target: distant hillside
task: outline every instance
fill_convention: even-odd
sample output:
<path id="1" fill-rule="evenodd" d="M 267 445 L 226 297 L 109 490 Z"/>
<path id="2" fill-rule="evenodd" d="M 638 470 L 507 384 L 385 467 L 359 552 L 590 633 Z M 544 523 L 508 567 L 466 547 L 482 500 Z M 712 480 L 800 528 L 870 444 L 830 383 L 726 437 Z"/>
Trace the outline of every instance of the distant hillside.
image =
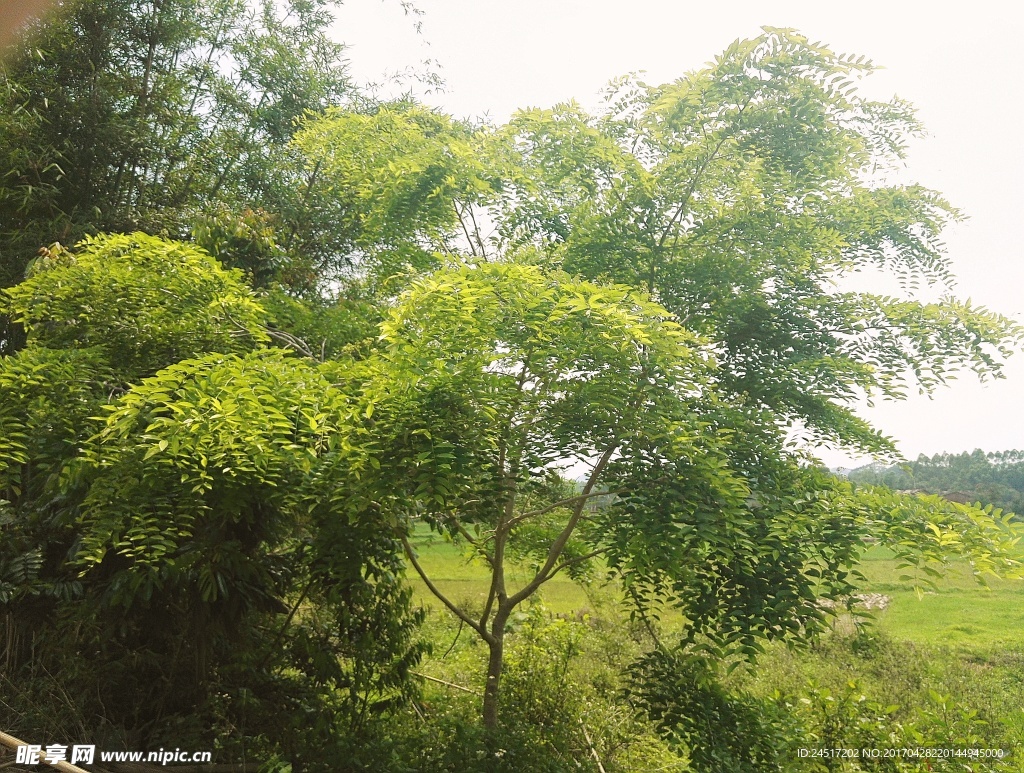
<path id="1" fill-rule="evenodd" d="M 988 453 L 976 448 L 976 451 L 957 454 L 944 453 L 929 457 L 921 454 L 916 461 L 900 465 L 870 464 L 848 472 L 851 481 L 885 486 L 897 490 L 917 490 L 944 496 L 954 501 L 990 504 L 1005 511 L 1024 515 L 1024 451 L 1016 450 Z"/>

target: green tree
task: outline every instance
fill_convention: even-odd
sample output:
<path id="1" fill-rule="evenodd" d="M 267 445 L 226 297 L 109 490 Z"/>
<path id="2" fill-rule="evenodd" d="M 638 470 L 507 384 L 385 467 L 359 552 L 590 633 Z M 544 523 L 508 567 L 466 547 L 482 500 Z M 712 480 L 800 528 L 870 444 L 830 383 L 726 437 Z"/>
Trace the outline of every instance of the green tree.
<path id="1" fill-rule="evenodd" d="M 71 252 L 59 248 L 44 260 L 48 264 L 5 293 L 11 319 L 25 327 L 33 346 L 51 349 L 96 350 L 127 383 L 198 353 L 243 351 L 268 339 L 263 327 L 265 314 L 238 271 L 224 271 L 209 255 L 189 245 L 136 233 L 86 238 Z"/>
<path id="2" fill-rule="evenodd" d="M 686 332 L 663 318 L 664 311 L 625 288 L 601 288 L 527 266 L 496 264 L 449 270 L 415 282 L 383 325 L 384 351 L 370 362 L 381 374 L 370 382 L 368 410 L 383 429 L 379 463 L 387 475 L 390 505 L 408 516 L 421 515 L 437 528 L 468 541 L 491 568 L 491 587 L 483 610 L 465 610 L 440 593 L 420 567 L 407 541 L 408 558 L 436 595 L 490 646 L 490 658 L 484 702 L 485 723 L 497 724 L 499 682 L 503 665 L 505 626 L 513 610 L 555 575 L 581 566 L 590 556 L 575 536 L 588 504 L 614 458 L 655 433 L 673 435 L 672 421 L 685 421 L 686 405 L 680 394 L 701 391 L 705 369 Z M 677 438 L 696 464 L 694 483 L 725 489 L 732 481 L 716 475 L 705 445 L 714 444 L 713 432 L 708 440 Z M 552 466 L 569 459 L 593 464 L 580 494 L 549 501 L 561 488 Z M 515 551 L 538 558 L 536 577 L 519 589 L 506 584 L 506 557 Z"/>
<path id="3" fill-rule="evenodd" d="M 5 171 L 0 184 L 0 287 L 20 282 L 26 264 L 39 247 L 57 241 L 70 245 L 86 234 L 106 231 L 162 233 L 185 237 L 196 215 L 217 203 L 237 213 L 260 206 L 280 217 L 281 236 L 293 253 L 322 270 L 346 235 L 340 228 L 327 229 L 316 217 L 315 176 L 306 176 L 288 145 L 297 118 L 353 98 L 340 47 L 328 37 L 330 1 L 276 3 L 259 0 L 80 0 L 62 5 L 30 31 L 0 64 L 0 160 Z"/>
<path id="4" fill-rule="evenodd" d="M 806 465 L 807 460 L 786 447 L 785 433 L 761 413 L 718 394 L 719 375 L 705 342 L 691 335 L 642 292 L 618 285 L 597 285 L 520 261 L 454 266 L 413 282 L 382 325 L 382 350 L 368 360 L 362 414 L 371 420 L 368 469 L 378 470 L 380 488 L 368 513 L 389 512 L 401 522 L 419 518 L 466 545 L 490 570 L 490 587 L 482 609 L 461 604 L 438 588 L 405 539 L 406 557 L 432 593 L 487 644 L 490 653 L 482 709 L 485 726 L 498 727 L 506 626 L 514 610 L 560 573 L 584 578 L 599 556 L 648 623 L 665 604 L 678 609 L 689 624 L 683 643 L 723 657 L 757 655 L 761 639 L 807 639 L 824 629 L 826 617 L 817 599 L 846 597 L 854 590 L 852 570 L 869 535 L 883 538 L 907 564 L 931 572 L 931 564 L 957 548 L 975 560 L 977 572 L 1015 569 L 1014 533 L 1003 521 L 938 500 L 907 500 L 860 492 Z M 508 576 L 512 561 L 534 567 L 532 578 L 515 585 Z M 560 470 L 583 476 L 576 487 L 567 487 Z M 605 507 L 589 506 L 600 497 Z"/>
<path id="5" fill-rule="evenodd" d="M 52 250 L 32 267 L 30 278 L 4 293 L 5 311 L 27 330 L 27 347 L 0 360 L 0 617 L 5 633 L 0 676 L 11 689 L 12 726 L 60 740 L 76 727 L 95 727 L 109 742 L 139 747 L 191 742 L 196 748 L 227 737 L 259 754 L 316 770 L 337 770 L 328 759 L 348 759 L 355 768 L 372 766 L 375 720 L 411 694 L 407 671 L 423 651 L 412 639 L 419 616 L 409 613 L 409 592 L 400 582 L 401 545 L 391 525 L 360 510 L 361 422 L 354 416 L 356 399 L 340 387 L 347 365 L 330 366 L 265 346 L 280 331 L 265 327 L 268 315 L 238 269 L 228 270 L 195 246 L 136 234 L 90 237 L 73 250 Z M 56 695 L 39 688 L 54 681 L 45 674 L 60 674 Z"/>
<path id="6" fill-rule="evenodd" d="M 493 199 L 501 183 L 488 164 L 487 132 L 408 102 L 381 106 L 364 113 L 335 109 L 305 123 L 295 138 L 295 146 L 305 155 L 310 174 L 317 174 L 332 219 L 353 235 L 350 279 L 371 296 L 393 297 L 411 275 L 439 267 L 439 256 L 461 254 L 487 256 L 487 247 L 474 213 L 483 204 Z"/>
<path id="7" fill-rule="evenodd" d="M 76 455 L 80 444 L 94 432 L 101 406 L 124 394 L 135 381 L 183 359 L 206 353 L 242 353 L 267 340 L 263 325 L 266 315 L 237 271 L 224 271 L 215 260 L 194 247 L 140 234 L 104 236 L 87 240 L 74 250 L 52 249 L 33 264 L 30 278 L 0 295 L 3 313 L 26 329 L 29 344 L 22 352 L 0 359 L 4 380 L 4 399 L 0 414 L 5 446 L 3 469 L 4 498 L 15 505 L 32 505 L 43 493 L 41 489 L 30 490 L 17 481 L 33 480 L 36 487 L 51 482 L 67 459 Z"/>
<path id="8" fill-rule="evenodd" d="M 790 30 L 768 28 L 760 38 L 735 42 L 709 66 L 661 87 L 626 79 L 611 85 L 603 111 L 591 116 L 575 103 L 517 113 L 505 126 L 467 131 L 441 119 L 389 112 L 388 122 L 402 121 L 370 153 L 362 149 L 374 134 L 364 134 L 357 149 L 345 142 L 364 118 L 336 113 L 311 122 L 295 140 L 329 182 L 362 193 L 369 220 L 400 213 L 427 249 L 503 257 L 526 243 L 541 248 L 547 263 L 586 278 L 644 288 L 693 332 L 712 340 L 720 366 L 720 389 L 774 415 L 776 424 L 800 427 L 805 439 L 891 454 L 893 444 L 851 413 L 848 406 L 865 394 L 900 398 L 910 386 L 931 391 L 957 368 L 970 368 L 983 378 L 1000 375 L 1001 361 L 1020 340 L 1020 329 L 998 315 L 956 300 L 939 233 L 958 213 L 939 194 L 919 186 L 891 184 L 887 172 L 902 164 L 906 139 L 922 130 L 908 103 L 869 101 L 858 94 L 855 81 L 873 69 L 865 58 L 841 55 Z M 908 291 L 922 284 L 947 288 L 941 303 L 840 289 L 845 274 L 875 269 L 899 279 Z M 374 255 L 367 254 L 362 265 L 374 271 Z"/>
<path id="9" fill-rule="evenodd" d="M 909 384 L 932 390 L 956 367 L 996 376 L 1021 332 L 1004 318 L 950 299 L 936 304 L 836 289 L 841 274 L 871 266 L 913 283 L 950 282 L 938 233 L 957 212 L 931 190 L 890 184 L 877 172 L 901 161 L 903 137 L 919 129 L 906 104 L 864 101 L 851 81 L 871 68 L 782 29 L 733 45 L 711 66 L 664 87 L 621 81 L 598 116 L 571 104 L 518 114 L 503 127 L 472 126 L 407 103 L 308 116 L 292 143 L 293 118 L 330 104 L 335 49 L 300 44 L 321 39 L 324 5 L 297 3 L 287 24 L 271 2 L 253 25 L 241 5 L 210 6 L 202 28 L 191 28 L 182 2 L 117 8 L 87 1 L 64 16 L 66 35 L 23 55 L 6 84 L 0 156 L 14 163 L 1 199 L 34 245 L 104 226 L 180 232 L 194 213 L 195 235 L 231 272 L 199 250 L 145 236 L 98 237 L 73 254 L 49 247 L 26 282 L 8 293 L 9 316 L 27 327 L 28 347 L 1 361 L 0 384 L 14 398 L 0 410 L 0 460 L 5 466 L 3 582 L 9 610 L 68 611 L 54 637 L 81 636 L 71 657 L 85 653 L 118 674 L 99 703 L 117 706 L 119 724 L 153 740 L 173 716 L 235 724 L 256 696 L 268 750 L 301 766 L 313 749 L 343 749 L 335 714 L 360 720 L 408 695 L 404 675 L 417 656 L 397 575 L 399 545 L 431 590 L 490 649 L 482 717 L 490 729 L 499 725 L 506 624 L 514 610 L 561 572 L 580 577 L 603 568 L 616 577 L 659 648 L 657 612 L 668 604 L 688 621 L 681 644 L 687 653 L 753 657 L 764 639 L 807 640 L 826 624 L 816 599 L 850 594 L 853 567 L 868 536 L 882 538 L 925 577 L 952 551 L 969 556 L 979 574 L 1017 569 L 1014 528 L 991 514 L 953 503 L 852 488 L 820 472 L 788 435 L 885 454 L 893 445 L 849 410 L 862 393 L 900 397 Z M 443 595 L 419 563 L 406 535 L 417 517 L 465 544 L 490 568 L 490 590 L 481 609 Z M 291 291 L 346 283 L 358 300 L 306 305 L 275 286 L 290 272 Z M 350 316 L 375 304 L 384 318 L 377 344 L 357 346 L 368 325 Z M 513 560 L 534 567 L 530 579 L 513 586 L 506 571 Z M 47 98 L 59 92 L 69 122 L 59 132 Z M 149 700 L 180 679 L 189 687 L 173 702 Z M 121 621 L 112 638 L 87 620 Z M 266 348 L 267 339 L 286 344 L 305 359 Z M 168 117 L 186 103 L 194 123 Z M 168 609 L 177 625 L 149 623 Z"/>
<path id="10" fill-rule="evenodd" d="M 349 442 L 353 422 L 348 398 L 313 363 L 277 350 L 257 350 L 245 355 L 212 355 L 177 363 L 136 385 L 117 402 L 68 474 L 67 492 L 79 502 L 79 542 L 72 561 L 86 590 L 74 620 L 98 628 L 120 621 L 120 634 L 87 658 L 105 670 L 131 659 L 133 668 L 99 688 L 105 703 L 118 699 L 106 718 L 139 731 L 141 718 L 153 726 L 146 741 L 167 743 L 174 722 L 209 723 L 202 732 L 211 740 L 242 720 L 263 751 L 313 770 L 331 770 L 336 754 L 356 768 L 372 767 L 373 719 L 411 694 L 408 669 L 418 661 L 423 647 L 410 641 L 419 616 L 407 614 L 410 592 L 401 585 L 399 544 L 387 520 L 355 507 L 362 501 Z"/>
<path id="11" fill-rule="evenodd" d="M 1024 454 L 1018 450 L 986 453 L 978 449 L 972 452 L 935 454 L 932 458 L 922 454 L 913 462 L 891 466 L 878 465 L 868 466 L 852 471 L 849 476 L 852 481 L 880 484 L 896 490 L 920 490 L 958 501 L 969 501 L 992 506 L 1019 516 L 1024 510 Z"/>
<path id="12" fill-rule="evenodd" d="M 1021 329 L 1003 317 L 953 299 L 921 303 L 909 292 L 919 284 L 953 286 L 939 233 L 958 213 L 934 191 L 889 182 L 885 173 L 902 162 L 905 138 L 921 130 L 907 103 L 866 101 L 854 83 L 873 68 L 864 58 L 842 56 L 789 30 L 767 28 L 760 38 L 734 43 L 708 67 L 660 87 L 626 79 L 611 87 L 604 111 L 591 116 L 575 103 L 517 113 L 506 126 L 475 128 L 401 105 L 368 117 L 339 112 L 308 122 L 295 140 L 330 188 L 350 192 L 367 240 L 357 266 L 391 278 L 386 295 L 411 282 L 384 328 L 382 362 L 400 378 L 378 410 L 406 449 L 379 460 L 384 471 L 395 467 L 405 515 L 424 514 L 435 527 L 467 542 L 492 569 L 492 589 L 483 610 L 465 610 L 423 578 L 449 609 L 488 643 L 491 653 L 483 717 L 496 726 L 503 632 L 509 612 L 557 572 L 581 569 L 598 552 L 648 620 L 662 602 L 676 606 L 690 623 L 684 645 L 752 656 L 763 638 L 811 638 L 823 622 L 814 598 L 843 596 L 853 587 L 849 571 L 869 535 L 883 538 L 919 570 L 954 549 L 976 558 L 978 571 L 1013 568 L 1011 529 L 1002 520 L 950 503 L 857 490 L 817 472 L 785 441 L 787 436 L 879 454 L 895 454 L 891 441 L 851 412 L 861 395 L 901 398 L 909 386 L 931 391 L 957 368 L 999 377 L 1002 359 L 1021 343 Z M 845 291 L 837 284 L 844 274 L 871 269 L 897 277 L 909 294 L 899 297 Z M 462 254 L 476 269 L 448 269 L 426 281 L 412 278 L 424 262 L 393 257 Z M 535 560 L 536 575 L 521 588 L 504 587 L 505 561 L 511 557 Z M 550 470 L 565 459 L 589 464 L 579 490 L 568 492 Z M 611 506 L 591 515 L 585 503 L 597 494 L 614 494 Z"/>

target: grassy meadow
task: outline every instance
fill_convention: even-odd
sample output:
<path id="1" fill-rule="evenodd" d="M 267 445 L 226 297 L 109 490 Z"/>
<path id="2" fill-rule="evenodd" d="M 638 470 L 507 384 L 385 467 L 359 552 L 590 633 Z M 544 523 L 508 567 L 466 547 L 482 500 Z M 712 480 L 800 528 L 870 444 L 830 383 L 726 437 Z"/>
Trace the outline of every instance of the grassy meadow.
<path id="1" fill-rule="evenodd" d="M 412 542 L 417 551 L 421 565 L 438 588 L 456 603 L 465 602 L 468 608 L 483 607 L 488 589 L 489 576 L 486 565 L 481 561 L 470 557 L 462 544 L 456 544 L 432 531 L 424 524 L 418 524 Z M 594 595 L 563 575 L 555 578 L 544 585 L 539 595 L 546 607 L 556 614 L 567 614 L 592 606 Z M 408 573 L 416 601 L 433 609 L 441 609 L 441 604 L 429 591 L 419 577 L 410 569 Z M 512 588 L 525 584 L 531 577 L 527 567 L 510 564 L 507 570 L 507 580 Z"/>
<path id="2" fill-rule="evenodd" d="M 923 595 L 918 595 L 913 583 L 899 579 L 906 571 L 897 569 L 897 564 L 885 548 L 871 548 L 859 568 L 866 578 L 864 591 L 887 594 L 892 600 L 888 609 L 875 614 L 877 626 L 895 638 L 922 643 L 944 645 L 966 649 L 982 649 L 1024 642 L 1024 580 L 1005 580 L 991 577 L 981 586 L 965 564 L 953 564 L 945 568 L 943 578 L 937 581 L 935 587 L 924 590 Z"/>
<path id="3" fill-rule="evenodd" d="M 914 580 L 901 580 L 908 570 L 901 570 L 886 548 L 874 547 L 868 550 L 859 568 L 866 579 L 862 584 L 863 592 L 884 594 L 891 599 L 887 609 L 873 611 L 873 625 L 893 639 L 979 651 L 1024 642 L 1024 580 L 1007 580 L 990 577 L 981 585 L 965 564 L 952 564 L 943 568 L 943 578 L 930 587 L 915 588 Z M 481 562 L 470 558 L 462 545 L 452 543 L 420 524 L 413 541 L 422 565 L 439 588 L 456 602 L 468 601 L 470 608 L 483 605 L 488 587 L 487 567 Z M 615 605 L 616 594 L 613 588 L 592 587 L 585 589 L 563 575 L 546 584 L 539 594 L 543 605 L 554 614 L 568 615 L 601 607 L 607 614 Z M 409 573 L 416 600 L 437 611 L 441 606 L 419 578 Z M 509 579 L 513 588 L 525 583 L 531 575 L 528 567 L 512 566 Z"/>

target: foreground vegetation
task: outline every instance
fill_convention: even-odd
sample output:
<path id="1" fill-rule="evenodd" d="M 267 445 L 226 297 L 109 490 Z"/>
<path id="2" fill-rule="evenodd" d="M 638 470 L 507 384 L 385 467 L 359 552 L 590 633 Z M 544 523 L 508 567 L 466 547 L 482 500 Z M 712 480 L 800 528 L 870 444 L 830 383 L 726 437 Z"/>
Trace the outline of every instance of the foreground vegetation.
<path id="1" fill-rule="evenodd" d="M 595 612 L 579 620 L 561 617 L 536 607 L 519 620 L 510 639 L 509 697 L 508 714 L 515 719 L 494 746 L 474 730 L 473 717 L 480 699 L 477 677 L 485 652 L 465 638 L 456 639 L 457 627 L 434 620 L 435 656 L 422 665 L 423 696 L 414 713 L 406 714 L 403 740 L 415 749 L 413 769 L 428 771 L 599 770 L 597 758 L 606 771 L 792 771 L 1021 771 L 1024 748 L 1024 681 L 1020 677 L 1024 653 L 1019 645 L 958 651 L 938 645 L 921 645 L 876 631 L 870 634 L 839 632 L 800 652 L 771 645 L 752 671 L 736 671 L 716 687 L 699 668 L 674 670 L 676 691 L 687 695 L 686 714 L 665 712 L 652 700 L 653 723 L 622 697 L 631 684 L 617 670 L 643 649 L 644 634 L 619 618 L 613 621 Z M 1002 759 L 973 759 L 963 756 L 940 759 L 816 759 L 800 756 L 800 749 L 917 749 L 1005 750 Z"/>
<path id="2" fill-rule="evenodd" d="M 742 667 L 725 677 L 721 664 L 712 670 L 723 677 L 718 687 L 699 661 L 677 672 L 678 689 L 688 691 L 692 716 L 654 711 L 655 724 L 635 713 L 638 698 L 622 675 L 652 645 L 648 630 L 630 617 L 615 586 L 596 583 L 585 587 L 568 581 L 548 585 L 540 600 L 512 622 L 513 702 L 520 742 L 543 751 L 524 763 L 525 747 L 503 761 L 491 758 L 482 740 L 461 739 L 482 756 L 455 759 L 443 733 L 432 744 L 431 770 L 515 770 L 518 763 L 537 770 L 597 769 L 598 757 L 606 770 L 693 770 L 750 771 L 894 770 L 1024 771 L 1024 582 L 993 580 L 990 590 L 979 586 L 964 564 L 953 565 L 934 589 L 921 596 L 886 549 L 873 548 L 858 567 L 866 576 L 861 592 L 883 594 L 892 600 L 884 610 L 839 615 L 832 631 L 804 649 L 771 644 L 752 668 Z M 430 734 L 436 723 L 454 722 L 480 699 L 479 666 L 485 652 L 439 611 L 435 602 L 425 629 L 433 642 L 433 654 L 421 665 L 425 703 L 414 723 Z M 419 531 L 421 558 L 452 596 L 481 603 L 486 592 L 486 572 L 458 546 Z M 801 758 L 800 748 L 909 748 L 918 747 L 1006 750 L 1003 759 L 866 760 Z M 418 600 L 431 605 L 431 595 L 413 578 Z M 667 632 L 682 622 L 665 616 L 658 629 Z"/>

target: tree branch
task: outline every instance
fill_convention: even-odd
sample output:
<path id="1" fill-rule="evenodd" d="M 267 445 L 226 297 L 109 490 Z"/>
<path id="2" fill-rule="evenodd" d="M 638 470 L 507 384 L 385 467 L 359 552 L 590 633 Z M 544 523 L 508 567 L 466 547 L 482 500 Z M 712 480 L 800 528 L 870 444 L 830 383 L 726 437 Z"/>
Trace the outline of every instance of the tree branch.
<path id="1" fill-rule="evenodd" d="M 415 570 L 432 594 L 437 598 L 454 614 L 468 625 L 490 644 L 490 638 L 485 628 L 481 627 L 464 611 L 447 598 L 434 584 L 422 568 L 415 556 L 413 549 L 407 537 L 402 535 L 401 539 L 406 556 Z"/>
<path id="2" fill-rule="evenodd" d="M 702 161 L 695 173 L 686 192 L 667 225 L 663 229 L 655 245 L 648 278 L 648 292 L 654 293 L 655 269 L 660 260 L 661 252 L 666 240 L 676 223 L 680 221 L 690 201 L 703 174 L 718 155 L 726 140 L 732 135 L 732 131 L 723 131 L 722 135 L 715 146 Z M 740 119 L 755 95 L 750 94 L 737 111 L 736 120 Z"/>
<path id="3" fill-rule="evenodd" d="M 460 685 L 417 672 L 413 671 L 409 671 L 409 673 L 419 678 L 440 684 L 479 697 L 480 693 Z"/>
<path id="4" fill-rule="evenodd" d="M 474 548 L 478 555 L 484 558 L 490 566 L 494 567 L 494 559 L 482 545 L 480 541 L 475 538 L 457 518 L 453 516 L 450 521 L 455 527 L 460 535 Z"/>
<path id="5" fill-rule="evenodd" d="M 306 598 L 315 580 L 311 578 L 304 588 L 298 599 L 295 603 L 277 634 L 270 648 L 260 664 L 260 670 L 266 667 L 270 659 L 276 651 L 293 619 L 302 603 Z"/>
<path id="6" fill-rule="evenodd" d="M 656 648 L 661 649 L 662 645 L 660 639 L 655 630 L 635 588 L 631 586 L 627 588 L 627 594 L 631 596 L 637 612 Z"/>
<path id="7" fill-rule="evenodd" d="M 459 222 L 466 237 L 472 255 L 477 257 L 477 254 L 472 237 L 471 237 L 462 213 L 459 209 L 457 201 L 453 199 L 452 202 L 453 207 L 457 215 Z"/>
<path id="8" fill-rule="evenodd" d="M 582 517 L 586 499 L 584 498 L 575 505 L 573 514 L 559 535 L 552 544 L 545 563 L 530 582 L 509 599 L 509 604 L 513 607 L 533 594 L 551 575 L 564 548 Z M 597 483 L 619 444 L 616 440 L 604 452 L 594 467 L 584 488 L 582 494 L 589 495 Z"/>
<path id="9" fill-rule="evenodd" d="M 4 746 L 15 752 L 19 746 L 28 746 L 25 742 L 15 737 L 0 731 L 0 745 Z M 44 763 L 52 765 L 56 769 L 65 773 L 89 773 L 79 767 L 63 761 L 59 761 L 54 763 Z"/>
<path id="10" fill-rule="evenodd" d="M 580 718 L 579 723 L 583 731 L 585 739 L 588 745 L 594 759 L 598 767 L 599 773 L 606 773 L 606 769 L 604 767 L 592 740 L 582 718 Z"/>
<path id="11" fill-rule="evenodd" d="M 542 508 L 524 513 L 511 519 L 505 526 L 510 529 L 521 522 L 547 513 L 553 510 L 567 505 L 594 497 L 606 495 L 610 496 L 624 493 L 622 489 L 615 491 L 597 491 L 586 494 L 582 494 L 555 502 Z"/>
<path id="12" fill-rule="evenodd" d="M 480 249 L 481 256 L 487 259 L 486 248 L 482 239 L 475 216 L 470 205 L 468 204 L 466 208 L 473 225 L 473 231 Z"/>
<path id="13" fill-rule="evenodd" d="M 550 579 L 556 575 L 560 571 L 581 563 L 585 561 L 607 552 L 608 548 L 600 548 L 583 555 L 568 559 L 559 564 L 552 569 L 547 578 Z"/>
<path id="14" fill-rule="evenodd" d="M 485 628 L 491 613 L 496 596 L 497 588 L 497 568 L 492 568 L 492 580 L 489 588 L 487 600 L 486 600 L 479 624 L 481 628 Z"/>
<path id="15" fill-rule="evenodd" d="M 313 360 L 318 360 L 305 341 L 287 332 L 267 327 L 265 331 L 270 337 L 283 343 L 288 347 Z M 323 361 L 321 357 L 319 361 Z"/>

